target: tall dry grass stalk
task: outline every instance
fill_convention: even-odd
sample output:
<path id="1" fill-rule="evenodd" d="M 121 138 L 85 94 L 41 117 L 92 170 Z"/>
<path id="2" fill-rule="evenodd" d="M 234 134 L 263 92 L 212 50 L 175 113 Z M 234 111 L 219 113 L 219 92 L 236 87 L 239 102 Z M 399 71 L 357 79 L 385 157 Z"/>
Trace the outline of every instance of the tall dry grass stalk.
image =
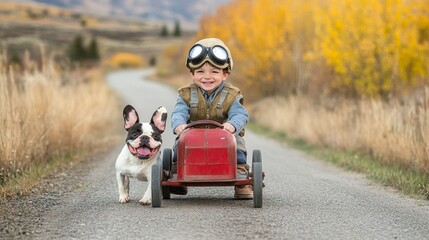
<path id="1" fill-rule="evenodd" d="M 381 161 L 429 173 L 429 103 L 428 90 L 426 89 L 424 95 L 419 99 L 404 103 L 395 102 L 387 103 L 375 100 L 347 101 L 338 101 L 334 103 L 317 103 L 305 97 L 292 97 L 288 99 L 274 98 L 267 99 L 250 108 L 252 119 L 268 128 L 284 132 L 294 138 L 300 138 L 319 146 L 327 146 L 338 149 L 347 150 L 357 150 L 371 154 Z"/>
<path id="2" fill-rule="evenodd" d="M 105 137 L 109 136 L 105 129 L 109 122 L 116 120 L 117 110 L 116 100 L 108 88 L 102 81 L 102 76 L 96 70 L 86 71 L 62 71 L 52 60 L 44 59 L 43 67 L 39 68 L 27 58 L 24 70 L 18 72 L 5 65 L 3 60 L 0 66 L 0 184 L 15 176 L 27 168 L 39 164 L 45 164 L 50 158 L 75 151 L 83 151 L 100 146 Z"/>

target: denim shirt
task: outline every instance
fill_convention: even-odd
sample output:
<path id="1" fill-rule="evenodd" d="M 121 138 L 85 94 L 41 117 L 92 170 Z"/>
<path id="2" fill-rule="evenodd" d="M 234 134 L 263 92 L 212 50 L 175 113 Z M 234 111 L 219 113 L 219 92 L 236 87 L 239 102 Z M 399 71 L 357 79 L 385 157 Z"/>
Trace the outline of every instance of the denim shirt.
<path id="1" fill-rule="evenodd" d="M 245 125 L 248 123 L 249 119 L 248 112 L 240 102 L 240 100 L 244 97 L 240 95 L 233 103 L 231 107 L 228 112 L 228 117 L 227 121 L 235 127 L 237 133 L 244 129 Z M 187 104 L 181 97 L 179 94 L 178 94 L 176 103 L 173 110 L 171 118 L 171 125 L 174 133 L 175 128 L 182 124 L 188 124 L 190 116 L 190 108 Z M 207 92 L 200 88 L 201 89 L 206 100 L 209 105 L 216 96 L 224 87 L 224 82 L 222 82 L 220 86 L 210 95 L 207 94 Z"/>

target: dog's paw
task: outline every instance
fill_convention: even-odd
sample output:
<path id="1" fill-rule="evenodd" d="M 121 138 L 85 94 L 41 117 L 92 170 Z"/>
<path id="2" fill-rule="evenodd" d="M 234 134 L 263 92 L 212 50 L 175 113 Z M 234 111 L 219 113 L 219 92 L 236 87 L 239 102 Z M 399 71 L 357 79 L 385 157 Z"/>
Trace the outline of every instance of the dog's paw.
<path id="1" fill-rule="evenodd" d="M 143 197 L 139 202 L 141 203 L 139 204 L 146 205 L 150 205 L 151 203 L 151 199 L 147 199 Z"/>
<path id="2" fill-rule="evenodd" d="M 123 195 L 125 196 L 120 196 L 119 199 L 120 204 L 121 203 L 125 203 L 129 202 L 130 198 L 129 199 L 129 195 Z"/>

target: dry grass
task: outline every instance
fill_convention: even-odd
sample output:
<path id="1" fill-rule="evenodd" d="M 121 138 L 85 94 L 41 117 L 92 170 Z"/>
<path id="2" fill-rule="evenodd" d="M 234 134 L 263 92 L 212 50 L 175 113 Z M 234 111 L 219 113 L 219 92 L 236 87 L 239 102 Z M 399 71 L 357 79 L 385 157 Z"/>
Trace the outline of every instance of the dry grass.
<path id="1" fill-rule="evenodd" d="M 72 71 L 62 70 L 52 61 L 46 60 L 40 69 L 27 58 L 24 71 L 15 71 L 0 62 L 0 122 L 1 126 L 0 137 L 0 185 L 4 185 L 10 180 L 22 175 L 28 170 L 41 165 L 45 165 L 55 158 L 63 158 L 66 162 L 74 152 L 91 152 L 111 140 L 115 134 L 106 127 L 116 124 L 111 122 L 116 120 L 118 108 L 114 95 L 103 82 L 101 72 L 96 70 L 76 70 Z"/>
<path id="2" fill-rule="evenodd" d="M 264 100 L 251 108 L 251 117 L 259 124 L 277 131 L 285 132 L 292 138 L 298 138 L 318 146 L 326 146 L 340 150 L 357 150 L 366 154 L 370 154 L 378 160 L 393 166 L 399 166 L 425 173 L 429 173 L 429 151 L 428 147 L 429 135 L 428 97 L 427 93 L 422 98 L 408 103 L 401 103 L 395 102 L 389 103 L 373 100 L 363 100 L 355 102 L 338 100 L 333 103 L 315 103 L 306 97 L 292 97 L 288 99 L 273 98 Z"/>

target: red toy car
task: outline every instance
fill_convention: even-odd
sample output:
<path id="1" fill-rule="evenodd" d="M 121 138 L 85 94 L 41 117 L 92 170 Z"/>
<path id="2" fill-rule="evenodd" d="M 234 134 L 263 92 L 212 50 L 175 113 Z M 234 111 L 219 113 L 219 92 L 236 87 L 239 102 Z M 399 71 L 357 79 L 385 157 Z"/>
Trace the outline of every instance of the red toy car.
<path id="1" fill-rule="evenodd" d="M 152 207 L 161 207 L 161 195 L 163 199 L 170 199 L 170 186 L 226 186 L 249 185 L 253 185 L 253 202 L 255 208 L 262 208 L 262 198 L 263 178 L 261 152 L 258 150 L 253 150 L 252 161 L 252 170 L 248 179 L 238 179 L 236 172 L 237 167 L 236 152 L 236 144 L 234 135 L 223 129 L 221 124 L 217 122 L 209 120 L 202 120 L 190 123 L 185 130 L 180 136 L 177 151 L 177 174 L 171 174 L 172 156 L 172 149 L 164 149 L 161 162 L 158 161 L 152 168 Z"/>

